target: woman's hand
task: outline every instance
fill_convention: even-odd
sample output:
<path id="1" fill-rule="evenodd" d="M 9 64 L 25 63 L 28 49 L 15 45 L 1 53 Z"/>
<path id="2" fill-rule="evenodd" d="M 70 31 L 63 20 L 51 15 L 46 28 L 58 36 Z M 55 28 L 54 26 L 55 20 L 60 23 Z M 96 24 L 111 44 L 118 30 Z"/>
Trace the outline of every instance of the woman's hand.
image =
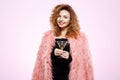
<path id="1" fill-rule="evenodd" d="M 54 52 L 55 56 L 58 56 L 62 58 L 68 59 L 69 57 L 69 52 L 61 50 L 62 49 L 55 48 Z"/>

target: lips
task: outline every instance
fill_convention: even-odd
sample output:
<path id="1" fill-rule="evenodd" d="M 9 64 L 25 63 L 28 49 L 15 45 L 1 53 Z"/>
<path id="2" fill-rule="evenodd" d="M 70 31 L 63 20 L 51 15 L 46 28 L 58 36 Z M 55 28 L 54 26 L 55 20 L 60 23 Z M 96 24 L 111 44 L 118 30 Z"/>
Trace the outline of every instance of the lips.
<path id="1" fill-rule="evenodd" d="M 60 20 L 59 25 L 63 25 L 64 23 L 65 22 L 61 21 Z"/>

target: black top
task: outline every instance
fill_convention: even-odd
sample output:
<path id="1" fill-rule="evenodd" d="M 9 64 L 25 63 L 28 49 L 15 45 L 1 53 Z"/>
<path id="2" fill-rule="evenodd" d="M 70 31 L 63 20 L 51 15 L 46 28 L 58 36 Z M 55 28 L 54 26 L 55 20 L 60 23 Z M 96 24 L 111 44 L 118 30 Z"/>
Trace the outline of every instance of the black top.
<path id="1" fill-rule="evenodd" d="M 67 41 L 67 43 L 64 49 L 63 50 L 70 52 L 70 44 L 69 44 L 67 39 L 65 38 L 61 38 L 63 39 L 55 39 L 55 44 L 52 51 L 51 56 L 52 66 L 52 70 L 53 80 L 68 80 L 68 76 L 70 69 L 69 63 L 72 61 L 72 58 L 70 54 L 68 59 L 61 58 L 57 56 L 54 55 L 54 50 L 55 48 L 59 48 L 60 49 L 60 47 L 58 45 L 57 41 Z"/>

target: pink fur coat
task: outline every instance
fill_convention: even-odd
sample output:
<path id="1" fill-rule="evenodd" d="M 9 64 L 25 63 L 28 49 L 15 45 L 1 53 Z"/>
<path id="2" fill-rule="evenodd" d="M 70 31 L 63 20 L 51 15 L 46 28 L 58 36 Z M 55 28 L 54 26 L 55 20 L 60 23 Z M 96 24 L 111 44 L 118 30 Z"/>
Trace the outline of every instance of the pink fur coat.
<path id="1" fill-rule="evenodd" d="M 70 67 L 69 80 L 94 80 L 93 75 L 93 71 L 91 63 L 90 51 L 89 51 L 87 43 L 87 40 L 84 34 L 82 33 L 81 32 L 77 39 L 72 38 L 68 38 L 69 42 L 70 42 L 70 46 L 71 50 L 70 53 L 72 57 L 72 62 L 70 63 Z M 36 63 L 33 71 L 32 80 L 52 80 L 51 61 L 50 55 L 52 48 L 52 47 L 54 44 L 54 39 L 55 41 L 53 31 L 49 31 L 47 32 L 46 32 L 42 39 L 41 46 L 40 44 L 39 50 L 37 56 Z"/>

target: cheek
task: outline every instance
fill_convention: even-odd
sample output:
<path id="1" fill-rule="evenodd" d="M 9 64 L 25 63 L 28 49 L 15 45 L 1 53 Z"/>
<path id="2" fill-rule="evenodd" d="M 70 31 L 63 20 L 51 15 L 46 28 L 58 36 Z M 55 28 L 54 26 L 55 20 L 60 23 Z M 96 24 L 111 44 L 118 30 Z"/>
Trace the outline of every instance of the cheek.
<path id="1" fill-rule="evenodd" d="M 57 24 L 59 21 L 58 17 L 56 20 Z"/>
<path id="2" fill-rule="evenodd" d="M 56 22 L 57 21 L 60 19 L 56 18 Z"/>
<path id="3" fill-rule="evenodd" d="M 66 20 L 66 23 L 70 23 L 70 20 Z"/>

